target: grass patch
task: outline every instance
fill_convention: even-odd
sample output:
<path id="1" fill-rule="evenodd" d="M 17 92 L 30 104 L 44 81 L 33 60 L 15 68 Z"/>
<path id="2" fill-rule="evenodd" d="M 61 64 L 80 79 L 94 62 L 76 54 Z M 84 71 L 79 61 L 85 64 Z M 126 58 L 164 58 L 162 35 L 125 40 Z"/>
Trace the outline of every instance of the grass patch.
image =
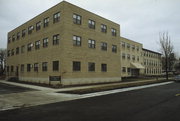
<path id="1" fill-rule="evenodd" d="M 165 82 L 168 80 L 163 79 L 165 80 L 158 80 L 144 81 L 128 82 L 123 82 L 115 84 L 111 84 L 107 85 L 94 87 L 83 89 L 78 89 L 69 91 L 65 91 L 59 92 L 57 93 L 62 93 L 77 94 L 85 94 L 97 92 L 106 91 L 111 90 L 124 88 L 131 87 L 146 85 L 151 84 Z M 168 81 L 170 81 L 169 79 Z"/>

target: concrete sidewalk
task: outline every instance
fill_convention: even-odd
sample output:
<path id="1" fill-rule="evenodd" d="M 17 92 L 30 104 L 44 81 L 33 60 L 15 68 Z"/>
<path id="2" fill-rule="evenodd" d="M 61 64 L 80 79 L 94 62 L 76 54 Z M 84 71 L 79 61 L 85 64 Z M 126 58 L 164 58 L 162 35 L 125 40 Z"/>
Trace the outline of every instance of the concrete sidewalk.
<path id="1" fill-rule="evenodd" d="M 124 82 L 107 84 L 103 84 L 86 86 L 69 87 L 65 88 L 56 89 L 45 87 L 38 86 L 25 84 L 22 84 L 14 82 L 10 82 L 2 80 L 0 80 L 0 83 L 4 83 L 6 84 L 18 86 L 28 88 L 35 89 L 35 90 L 24 92 L 15 93 L 5 94 L 1 94 L 0 97 L 0 111 L 5 110 L 7 110 L 17 108 L 21 108 L 26 107 L 39 105 L 53 103 L 65 101 L 73 100 L 91 97 L 104 95 L 121 92 L 131 90 L 142 88 L 152 87 L 150 86 L 152 85 L 146 86 L 135 87 L 119 89 L 114 90 L 104 91 L 94 93 L 79 95 L 81 94 L 66 94 L 62 92 L 67 91 L 68 91 L 84 89 L 99 88 L 109 86 L 125 85 L 128 86 L 135 85 L 133 86 L 141 85 L 149 83 L 154 83 L 154 80 L 143 81 L 129 82 Z M 167 84 L 170 82 L 165 82 L 167 83 L 161 83 L 163 84 Z M 156 84 L 157 86 L 159 85 L 157 84 Z"/>

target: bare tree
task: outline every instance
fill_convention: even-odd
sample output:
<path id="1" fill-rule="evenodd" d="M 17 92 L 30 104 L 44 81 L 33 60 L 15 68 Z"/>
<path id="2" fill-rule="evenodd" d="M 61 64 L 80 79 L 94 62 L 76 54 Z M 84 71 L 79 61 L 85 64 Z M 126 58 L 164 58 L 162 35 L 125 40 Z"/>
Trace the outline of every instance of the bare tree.
<path id="1" fill-rule="evenodd" d="M 165 59 L 165 64 L 166 78 L 168 81 L 168 65 L 170 64 L 168 64 L 170 57 L 173 52 L 174 47 L 173 46 L 169 35 L 168 32 L 162 32 L 164 33 L 160 33 L 159 35 L 160 49 Z"/>
<path id="2" fill-rule="evenodd" d="M 4 71 L 5 73 L 5 69 L 6 57 L 6 49 L 0 49 L 0 75 L 3 75 Z"/>

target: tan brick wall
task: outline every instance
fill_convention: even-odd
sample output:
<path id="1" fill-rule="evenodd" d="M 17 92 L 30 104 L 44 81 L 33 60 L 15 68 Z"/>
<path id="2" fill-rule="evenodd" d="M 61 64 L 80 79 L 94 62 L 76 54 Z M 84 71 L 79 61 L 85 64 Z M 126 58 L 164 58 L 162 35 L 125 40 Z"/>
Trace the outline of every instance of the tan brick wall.
<path id="1" fill-rule="evenodd" d="M 49 76 L 62 76 L 62 84 L 79 84 L 86 83 L 85 79 L 90 83 L 94 83 L 112 81 L 117 81 L 121 80 L 120 61 L 120 47 L 119 40 L 120 26 L 117 24 L 94 14 L 78 7 L 70 4 L 66 2 L 62 2 L 39 15 L 22 25 L 8 33 L 8 37 L 11 37 L 19 31 L 22 35 L 22 30 L 27 29 L 30 25 L 34 25 L 34 29 L 31 35 L 28 35 L 26 30 L 26 35 L 24 38 L 20 37 L 20 40 L 16 40 L 8 45 L 7 50 L 12 50 L 16 51 L 16 47 L 20 47 L 25 44 L 25 53 L 20 53 L 20 54 L 8 57 L 7 62 L 7 66 L 14 66 L 14 72 L 12 73 L 10 72 L 6 75 L 10 76 L 14 76 L 17 65 L 19 68 L 19 76 L 20 80 L 45 83 L 48 83 Z M 27 44 L 31 42 L 34 44 L 36 40 L 41 40 L 41 46 L 39 50 L 35 50 L 35 46 L 34 45 L 31 52 L 27 52 Z M 82 37 L 82 43 L 81 47 L 77 47 L 73 46 L 73 42 L 72 38 L 74 34 Z M 81 61 L 81 72 L 72 72 L 72 61 Z M 74 24 L 72 19 L 73 13 L 78 14 L 82 16 L 82 25 L 78 25 Z M 33 67 L 31 68 L 31 72 L 27 72 L 27 64 L 33 64 L 35 63 L 39 63 L 39 71 L 35 73 Z M 60 64 L 60 70 L 57 72 L 53 72 L 52 67 L 52 61 L 57 61 L 55 60 L 59 60 Z M 52 37 L 56 34 L 60 34 L 60 40 L 59 45 L 52 46 Z M 96 30 L 89 29 L 88 24 L 88 19 L 96 20 Z M 94 49 L 88 48 L 88 39 L 96 40 L 96 48 Z M 58 13 L 56 12 L 60 12 L 60 22 L 53 24 L 53 14 Z M 95 62 L 95 72 L 88 72 L 88 62 Z M 43 21 L 45 17 L 50 17 L 49 26 L 46 28 L 43 27 Z M 100 46 L 101 42 L 107 42 L 108 46 L 107 51 L 102 51 Z M 42 62 L 48 62 L 48 72 L 42 72 Z M 101 24 L 107 24 L 107 34 L 102 33 L 100 28 Z M 47 48 L 42 48 L 43 38 L 46 38 L 47 36 L 49 40 Z M 37 21 L 41 21 L 41 30 L 36 32 L 35 28 Z M 101 64 L 103 63 L 107 64 L 107 72 L 101 72 Z M 117 36 L 113 37 L 111 34 L 111 28 L 115 28 L 117 31 Z M 112 45 L 117 45 L 117 53 L 112 53 Z M 24 72 L 20 72 L 20 64 L 25 64 Z"/>

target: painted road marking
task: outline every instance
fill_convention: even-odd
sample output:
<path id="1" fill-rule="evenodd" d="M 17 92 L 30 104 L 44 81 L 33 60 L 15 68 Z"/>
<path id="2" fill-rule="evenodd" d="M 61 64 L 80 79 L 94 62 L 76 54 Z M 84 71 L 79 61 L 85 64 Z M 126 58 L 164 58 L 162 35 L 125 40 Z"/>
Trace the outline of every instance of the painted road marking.
<path id="1" fill-rule="evenodd" d="M 92 93 L 81 95 L 80 99 L 81 98 L 86 98 L 99 96 L 111 94 L 123 92 L 125 92 L 129 91 L 142 89 L 152 87 L 164 85 L 174 83 L 172 82 L 162 82 L 164 83 L 153 84 L 140 86 L 134 87 L 125 88 L 112 90 L 99 92 Z"/>

